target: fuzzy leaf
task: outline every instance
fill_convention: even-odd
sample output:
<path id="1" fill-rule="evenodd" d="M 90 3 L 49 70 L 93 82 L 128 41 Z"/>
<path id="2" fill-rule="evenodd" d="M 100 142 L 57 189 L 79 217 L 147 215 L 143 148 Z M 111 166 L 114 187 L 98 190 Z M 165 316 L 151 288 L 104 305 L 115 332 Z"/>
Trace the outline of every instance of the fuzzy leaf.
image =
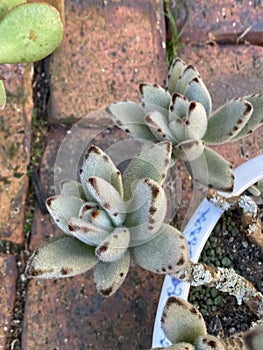
<path id="1" fill-rule="evenodd" d="M 45 279 L 48 278 L 59 278 L 73 276 L 86 272 L 95 266 L 98 260 L 95 256 L 93 248 L 89 247 L 73 237 L 63 235 L 51 240 L 36 250 L 31 257 L 28 263 L 26 271 L 26 275 L 30 277 L 41 278 Z"/>
<path id="2" fill-rule="evenodd" d="M 171 103 L 169 109 L 169 122 L 170 122 L 175 119 L 179 118 L 182 119 L 186 117 L 189 105 L 189 101 L 187 100 L 185 96 L 184 96 L 180 94 L 177 93 L 173 94 Z"/>
<path id="3" fill-rule="evenodd" d="M 112 116 L 113 121 L 123 130 L 127 133 L 136 138 L 149 140 L 155 142 L 155 138 L 149 129 L 145 124 L 144 118 L 145 116 L 145 112 L 143 108 L 137 103 L 129 101 L 124 101 L 122 102 L 114 103 L 109 106 L 107 110 Z"/>
<path id="4" fill-rule="evenodd" d="M 153 238 L 155 234 L 163 223 L 166 213 L 166 199 L 164 191 L 160 185 L 151 179 L 145 179 L 139 181 L 133 194 L 133 197 L 128 206 L 125 224 L 129 229 L 131 233 L 131 241 L 130 246 L 135 246 L 144 243 Z"/>
<path id="5" fill-rule="evenodd" d="M 198 102 L 194 101 L 193 101 L 189 104 L 188 111 L 186 118 L 186 122 L 188 125 L 188 138 L 194 139 L 198 139 L 198 140 L 202 139 L 206 132 L 207 128 L 207 117 L 206 112 L 202 104 Z"/>
<path id="6" fill-rule="evenodd" d="M 188 86 L 192 80 L 196 78 L 200 78 L 200 76 L 198 72 L 194 66 L 190 65 L 188 65 L 184 70 L 180 76 L 177 82 L 175 91 L 181 94 L 184 94 Z"/>
<path id="7" fill-rule="evenodd" d="M 112 229 L 112 223 L 109 216 L 108 215 L 105 211 L 101 209 L 97 203 L 93 203 L 87 202 L 81 208 L 78 216 L 79 218 L 85 220 L 83 221 L 89 222 L 98 227 L 110 232 Z"/>
<path id="8" fill-rule="evenodd" d="M 94 279 L 98 292 L 104 296 L 107 297 L 115 293 L 116 291 L 121 285 L 125 279 L 130 267 L 130 256 L 128 250 L 119 260 L 109 263 L 99 261 L 94 270 Z"/>
<path id="9" fill-rule="evenodd" d="M 52 53 L 62 40 L 63 33 L 63 29 L 60 15 L 56 8 L 44 3 L 30 3 L 17 6 L 10 11 L 6 13 L 0 22 L 0 45 L 1 49 L 0 54 L 0 63 L 15 63 L 32 62 L 40 60 Z"/>
<path id="10" fill-rule="evenodd" d="M 78 218 L 82 219 L 88 222 L 90 221 L 90 218 L 93 211 L 99 210 L 99 205 L 97 203 L 93 202 L 85 202 L 82 206 L 79 211 Z"/>
<path id="11" fill-rule="evenodd" d="M 199 103 L 193 100 L 188 106 L 186 112 L 185 118 L 182 119 L 178 118 L 173 119 L 169 124 L 169 127 L 173 135 L 174 135 L 178 142 L 181 142 L 187 140 L 201 140 L 205 134 L 207 127 L 207 118 L 205 110 L 203 106 Z"/>
<path id="12" fill-rule="evenodd" d="M 166 87 L 170 93 L 172 95 L 175 91 L 176 85 L 180 75 L 181 75 L 184 70 L 186 66 L 186 65 L 180 58 L 176 58 L 171 65 L 170 69 L 169 70 L 166 83 Z"/>
<path id="13" fill-rule="evenodd" d="M 210 94 L 202 80 L 202 79 L 198 78 L 194 78 L 190 83 L 184 95 L 190 101 L 196 101 L 202 104 L 206 110 L 207 116 L 208 117 L 210 116 L 212 108 L 212 103 Z"/>
<path id="14" fill-rule="evenodd" d="M 169 225 L 164 224 L 160 229 L 158 234 L 151 240 L 144 244 L 133 247 L 134 261 L 143 268 L 152 272 L 157 273 L 164 274 L 177 272 L 185 268 L 189 261 L 189 255 L 188 246 L 184 236 L 183 237 L 182 233 L 175 228 Z"/>
<path id="15" fill-rule="evenodd" d="M 103 241 L 101 243 L 96 249 L 96 254 L 100 261 L 108 262 L 112 262 L 117 260 L 121 258 L 121 257 L 126 251 L 129 246 L 130 238 L 130 234 L 129 230 L 125 227 L 118 227 Z"/>
<path id="16" fill-rule="evenodd" d="M 171 101 L 171 97 L 169 93 L 167 91 L 157 84 L 140 84 L 139 89 L 142 97 L 142 101 L 145 112 L 145 114 L 147 114 L 152 111 L 157 110 L 163 114 L 167 117 L 168 115 L 168 109 Z"/>
<path id="17" fill-rule="evenodd" d="M 63 180 L 61 183 L 61 194 L 64 195 L 70 195 L 79 197 L 84 200 L 86 200 L 85 194 L 82 186 L 79 182 L 71 180 Z"/>
<path id="18" fill-rule="evenodd" d="M 1 78 L 0 76 L 0 110 L 4 109 L 6 102 L 6 92 L 4 84 L 2 79 Z"/>
<path id="19" fill-rule="evenodd" d="M 247 348 L 247 350 L 257 350 L 262 349 L 263 339 L 263 326 L 259 326 L 252 329 L 245 333 L 244 338 L 244 342 Z"/>
<path id="20" fill-rule="evenodd" d="M 58 195 L 51 197 L 46 200 L 46 205 L 49 212 L 52 217 L 58 226 L 60 228 L 66 233 L 70 234 L 68 227 L 68 221 L 73 217 L 77 217 L 80 209 L 84 202 L 83 200 L 75 196 Z"/>
<path id="21" fill-rule="evenodd" d="M 198 337 L 197 341 L 195 345 L 197 350 L 223 350 L 227 349 L 229 350 L 232 348 L 225 348 L 221 340 L 214 336 L 210 335 L 204 335 L 206 336 L 202 336 Z M 235 348 L 231 349 L 234 350 L 234 349 Z"/>
<path id="22" fill-rule="evenodd" d="M 244 136 L 250 133 L 256 129 L 263 121 L 263 107 L 262 109 L 263 103 L 263 95 L 249 95 L 251 96 L 247 96 L 243 97 L 243 99 L 249 102 L 253 107 L 253 111 L 251 117 L 243 128 L 233 139 L 236 139 Z"/>
<path id="23" fill-rule="evenodd" d="M 191 173 L 194 180 L 206 186 L 212 187 L 217 190 L 222 191 L 230 192 L 233 190 L 234 180 L 234 176 L 232 171 L 231 166 L 224 158 L 214 151 L 209 148 L 205 147 L 204 151 L 200 158 L 193 161 L 187 165 L 189 172 Z"/>
<path id="24" fill-rule="evenodd" d="M 200 312 L 192 305 L 188 302 L 181 298 L 175 297 L 170 297 L 167 302 L 164 309 L 161 320 L 163 329 L 168 339 L 173 343 L 186 342 L 194 344 L 199 336 L 205 336 L 207 332 L 205 322 Z"/>
<path id="25" fill-rule="evenodd" d="M 171 156 L 172 146 L 170 142 L 159 142 L 161 143 L 154 144 L 144 150 L 132 160 L 124 172 L 122 177 L 124 186 L 125 192 L 124 196 L 126 200 L 130 199 L 132 195 L 132 186 L 133 182 L 136 182 L 141 179 L 146 178 L 152 179 L 161 185 L 164 181 L 168 170 Z"/>
<path id="26" fill-rule="evenodd" d="M 177 158 L 184 161 L 190 162 L 194 161 L 199 158 L 202 154 L 205 148 L 204 142 L 200 140 L 187 140 L 189 141 L 184 141 L 179 144 L 173 148 L 173 155 Z"/>
<path id="27" fill-rule="evenodd" d="M 203 139 L 208 143 L 213 144 L 225 142 L 230 140 L 234 137 L 239 134 L 240 131 L 249 120 L 252 114 L 253 109 L 252 105 L 248 102 L 244 100 L 240 99 L 236 99 L 229 102 L 222 106 L 212 114 L 208 121 L 207 131 Z"/>
<path id="28" fill-rule="evenodd" d="M 120 226 L 123 222 L 125 218 L 126 214 L 126 208 L 124 203 L 119 193 L 112 185 L 102 178 L 94 176 L 95 177 L 89 177 L 87 183 L 88 192 L 89 191 L 93 197 L 108 214 L 110 218 L 115 226 Z"/>
<path id="29" fill-rule="evenodd" d="M 187 126 L 184 119 L 176 118 L 169 123 L 169 128 L 172 133 L 177 141 L 177 143 L 179 143 L 188 139 L 186 136 L 188 134 L 186 130 L 187 128 Z"/>
<path id="30" fill-rule="evenodd" d="M 99 245 L 109 234 L 109 231 L 106 230 L 91 223 L 78 218 L 71 218 L 73 219 L 69 220 L 68 227 L 70 234 L 84 243 L 88 245 L 95 246 Z"/>
<path id="31" fill-rule="evenodd" d="M 123 191 L 121 175 L 120 171 L 116 168 L 114 164 L 108 155 L 99 148 L 99 147 L 92 145 L 89 149 L 86 155 L 82 166 L 80 170 L 80 178 L 88 201 L 92 201 L 93 197 L 90 193 L 88 189 L 87 182 L 88 178 L 95 176 L 102 178 L 110 184 L 118 191 L 121 196 L 123 195 Z"/>
<path id="32" fill-rule="evenodd" d="M 145 118 L 145 121 L 147 125 L 150 129 L 152 133 L 156 138 L 159 141 L 169 141 L 174 142 L 176 141 L 168 126 L 167 122 L 167 118 L 161 113 L 158 111 L 152 111 L 154 112 L 150 112 Z"/>

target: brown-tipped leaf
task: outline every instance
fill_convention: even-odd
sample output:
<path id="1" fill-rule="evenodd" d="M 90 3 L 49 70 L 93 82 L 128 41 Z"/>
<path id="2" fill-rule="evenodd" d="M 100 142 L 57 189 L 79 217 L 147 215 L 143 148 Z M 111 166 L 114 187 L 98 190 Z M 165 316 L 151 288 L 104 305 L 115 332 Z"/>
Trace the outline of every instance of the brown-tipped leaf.
<path id="1" fill-rule="evenodd" d="M 160 229 L 158 234 L 151 240 L 144 244 L 139 245 L 133 248 L 133 254 L 135 262 L 143 268 L 150 271 L 157 273 L 164 274 L 177 272 L 181 270 L 187 266 L 189 261 L 189 253 L 187 243 L 182 233 L 175 228 L 169 225 L 164 224 Z"/>
<path id="2" fill-rule="evenodd" d="M 126 169 L 123 174 L 123 181 L 125 192 L 125 200 L 130 199 L 132 195 L 132 184 L 137 181 L 144 178 L 148 178 L 153 180 L 162 185 L 166 177 L 170 162 L 171 155 L 172 149 L 172 143 L 164 141 L 157 144 L 154 144 L 142 151 L 139 155 L 132 159 L 132 160 Z"/>
<path id="3" fill-rule="evenodd" d="M 88 200 L 92 202 L 92 197 L 87 187 L 87 181 L 89 177 L 95 176 L 99 177 L 105 180 L 115 188 L 122 197 L 123 192 L 122 181 L 120 171 L 116 167 L 108 155 L 103 151 L 99 147 L 92 145 L 89 149 L 86 155 L 82 166 L 80 170 L 80 178 L 85 192 Z"/>
<path id="4" fill-rule="evenodd" d="M 205 147 L 201 157 L 189 163 L 187 163 L 187 167 L 192 176 L 193 180 L 197 181 L 205 186 L 214 188 L 215 189 L 221 191 L 231 192 L 233 190 L 234 182 L 234 176 L 231 167 L 230 163 L 228 162 L 221 156 L 216 152 L 209 148 Z"/>
<path id="5" fill-rule="evenodd" d="M 125 279 L 130 267 L 130 256 L 128 250 L 119 260 L 109 263 L 104 262 L 100 261 L 96 266 L 94 270 L 94 280 L 96 285 L 97 291 L 105 297 L 107 297 L 115 293 L 118 288 L 119 288 Z"/>
<path id="6" fill-rule="evenodd" d="M 180 76 L 184 70 L 186 66 L 186 64 L 179 58 L 175 58 L 175 59 L 171 65 L 167 76 L 166 87 L 170 93 L 172 95 L 176 90 L 176 85 Z"/>
<path id="7" fill-rule="evenodd" d="M 117 260 L 121 258 L 121 257 L 127 250 L 129 246 L 130 238 L 130 234 L 129 230 L 125 227 L 119 227 L 112 231 L 101 243 L 96 249 L 96 254 L 99 259 L 100 260 L 104 262 L 112 262 Z"/>
<path id="8" fill-rule="evenodd" d="M 36 250 L 30 258 L 26 271 L 26 275 L 30 277 L 45 279 L 54 278 L 62 278 L 77 275 L 86 272 L 95 266 L 98 261 L 94 253 L 94 249 L 86 245 L 73 237 L 63 235 L 51 240 Z"/>
<path id="9" fill-rule="evenodd" d="M 253 108 L 251 104 L 247 101 L 240 99 L 236 99 L 230 101 L 224 105 L 214 112 L 208 120 L 207 130 L 205 135 L 203 139 L 207 143 L 213 144 L 222 143 L 230 140 L 238 134 L 249 120 L 252 114 Z"/>
<path id="10" fill-rule="evenodd" d="M 192 305 L 188 302 L 181 298 L 175 297 L 170 297 L 167 302 L 164 309 L 161 321 L 163 329 L 167 337 L 172 343 L 187 342 L 193 344 L 196 342 L 198 337 L 206 335 L 206 327 L 205 322 L 200 312 Z"/>
<path id="11" fill-rule="evenodd" d="M 119 102 L 111 104 L 107 109 L 107 110 L 112 116 L 113 121 L 123 130 L 132 136 L 140 139 L 144 139 L 149 140 L 155 142 L 155 138 L 149 129 L 144 120 L 145 112 L 141 105 L 137 103 L 130 101 L 122 101 L 124 102 Z"/>
<path id="12" fill-rule="evenodd" d="M 85 202 L 78 197 L 70 195 L 57 195 L 59 196 L 54 196 L 47 199 L 46 202 L 47 208 L 50 214 L 58 226 L 60 228 L 66 233 L 70 234 L 68 227 L 68 221 L 74 217 L 78 217 L 79 211 L 82 206 Z"/>
<path id="13" fill-rule="evenodd" d="M 163 223 L 166 213 L 166 199 L 164 191 L 160 185 L 151 179 L 145 179 L 139 181 L 134 191 L 133 196 L 128 206 L 125 224 L 129 229 L 131 233 L 131 239 L 130 246 L 135 246 L 144 243 L 153 238 L 155 234 Z"/>

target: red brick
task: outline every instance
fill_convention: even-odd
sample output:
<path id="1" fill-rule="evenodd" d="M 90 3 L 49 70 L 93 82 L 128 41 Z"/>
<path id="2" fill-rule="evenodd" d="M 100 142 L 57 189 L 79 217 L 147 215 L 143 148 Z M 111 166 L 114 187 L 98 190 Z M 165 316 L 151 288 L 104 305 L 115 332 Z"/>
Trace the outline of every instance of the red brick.
<path id="1" fill-rule="evenodd" d="M 37 350 L 48 349 L 58 349 L 62 350 L 71 349 L 146 349 L 151 347 L 152 332 L 157 303 L 162 282 L 162 277 L 150 273 L 137 268 L 132 268 L 124 283 L 116 294 L 106 300 L 96 293 L 91 272 L 73 278 L 54 281 L 31 281 L 29 287 L 25 315 L 22 345 L 24 349 L 33 349 Z"/>
<path id="2" fill-rule="evenodd" d="M 215 2 L 202 0 L 189 0 L 187 4 L 189 12 L 188 21 L 183 36 L 183 41 L 192 42 L 203 42 L 215 40 L 221 43 L 236 43 L 238 40 L 250 42 L 254 44 L 262 44 L 263 20 L 263 4 L 259 1 L 243 1 L 229 0 L 231 1 L 220 0 Z M 184 17 L 182 13 L 180 17 Z M 244 35 L 240 38 L 243 33 Z"/>
<path id="3" fill-rule="evenodd" d="M 165 39 L 162 12 L 162 4 L 160 0 L 135 1 L 130 0 L 118 2 L 114 1 L 105 1 L 106 6 L 102 6 L 103 1 L 77 1 L 69 0 L 66 5 L 65 13 L 66 23 L 66 30 L 63 43 L 51 58 L 50 70 L 51 76 L 50 121 L 54 123 L 64 121 L 70 122 L 78 119 L 91 111 L 104 107 L 115 100 L 134 99 L 138 99 L 138 84 L 143 81 L 158 82 L 162 84 L 166 73 L 166 66 L 165 53 L 162 44 Z"/>
<path id="4" fill-rule="evenodd" d="M 5 346 L 12 317 L 12 314 L 15 300 L 16 292 L 16 281 L 18 274 L 16 266 L 16 261 L 14 256 L 8 255 L 0 255 L 0 291 L 1 295 L 0 302 L 0 350 L 6 350 Z"/>
<path id="5" fill-rule="evenodd" d="M 0 145 L 1 149 L 0 158 L 1 173 L 0 182 L 0 200 L 1 204 L 0 221 L 0 238 L 9 240 L 16 243 L 21 243 L 23 240 L 23 223 L 28 182 L 27 172 L 27 168 L 30 158 L 30 143 L 32 104 L 32 64 L 24 65 L 1 65 L 1 74 L 5 79 L 5 83 L 7 94 L 7 104 L 4 110 L 0 112 Z"/>

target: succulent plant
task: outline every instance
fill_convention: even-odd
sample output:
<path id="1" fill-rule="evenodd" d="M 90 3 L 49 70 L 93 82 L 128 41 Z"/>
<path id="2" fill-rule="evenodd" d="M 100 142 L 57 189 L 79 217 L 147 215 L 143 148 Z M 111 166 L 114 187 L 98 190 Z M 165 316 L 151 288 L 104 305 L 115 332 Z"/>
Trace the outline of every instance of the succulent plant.
<path id="1" fill-rule="evenodd" d="M 60 14 L 56 8 L 46 3 L 28 3 L 24 0 L 3 0 L 0 4 L 0 64 L 13 63 L 35 62 L 44 58 L 54 51 L 61 42 L 63 34 L 63 27 Z M 4 108 L 6 96 L 3 82 L 1 79 L 0 96 L 0 108 Z"/>
<path id="2" fill-rule="evenodd" d="M 161 186 L 165 179 L 171 155 L 172 148 L 171 143 L 166 141 L 158 144 L 153 144 L 132 160 L 122 175 L 105 152 L 95 146 L 91 146 L 86 155 L 79 174 L 81 183 L 73 181 L 64 181 L 61 186 L 61 194 L 48 198 L 46 203 L 50 214 L 64 234 L 52 239 L 34 252 L 28 264 L 26 272 L 28 276 L 40 278 L 58 278 L 76 275 L 87 271 L 95 266 L 94 273 L 94 279 L 98 291 L 105 296 L 113 294 L 123 282 L 128 272 L 131 261 L 148 270 L 161 274 L 177 272 L 186 266 L 189 260 L 187 243 L 181 232 L 169 225 L 164 223 L 166 212 L 166 199 L 164 191 Z"/>
<path id="3" fill-rule="evenodd" d="M 238 333 L 228 338 L 220 339 L 207 333 L 205 322 L 200 312 L 191 304 L 183 299 L 176 297 L 170 297 L 167 301 L 161 319 L 163 329 L 167 337 L 174 345 L 164 349 L 177 350 L 255 350 L 259 350 L 263 343 L 263 326 L 257 326 L 246 332 L 242 333 Z"/>
<path id="4" fill-rule="evenodd" d="M 122 129 L 132 136 L 138 138 L 145 139 L 155 142 L 167 140 L 173 143 L 173 157 L 185 162 L 194 179 L 203 184 L 218 190 L 231 191 L 233 187 L 233 173 L 230 164 L 220 155 L 211 149 L 208 145 L 220 144 L 229 141 L 233 141 L 245 136 L 254 130 L 263 121 L 263 95 L 252 95 L 231 100 L 212 113 L 211 97 L 197 69 L 191 65 L 187 65 L 180 59 L 176 57 L 169 71 L 165 88 L 155 84 L 142 83 L 139 87 L 142 100 L 141 104 L 133 102 L 128 100 L 111 104 L 107 109 L 111 114 L 114 122 Z M 207 171 L 203 168 L 206 163 Z"/>

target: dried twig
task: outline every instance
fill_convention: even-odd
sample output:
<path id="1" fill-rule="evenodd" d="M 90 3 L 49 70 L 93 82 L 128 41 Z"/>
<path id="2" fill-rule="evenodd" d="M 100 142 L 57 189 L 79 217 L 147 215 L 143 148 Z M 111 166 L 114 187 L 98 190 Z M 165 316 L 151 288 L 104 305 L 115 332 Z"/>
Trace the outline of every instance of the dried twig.
<path id="1" fill-rule="evenodd" d="M 243 277 L 239 275 L 232 269 L 206 266 L 208 265 L 201 263 L 196 264 L 192 263 L 191 265 L 190 274 L 188 271 L 187 281 L 191 283 L 192 286 L 198 286 L 203 285 L 212 286 L 221 291 L 229 294 L 235 296 L 239 305 L 243 302 L 261 319 L 263 316 L 263 295 L 254 287 L 252 283 Z"/>

